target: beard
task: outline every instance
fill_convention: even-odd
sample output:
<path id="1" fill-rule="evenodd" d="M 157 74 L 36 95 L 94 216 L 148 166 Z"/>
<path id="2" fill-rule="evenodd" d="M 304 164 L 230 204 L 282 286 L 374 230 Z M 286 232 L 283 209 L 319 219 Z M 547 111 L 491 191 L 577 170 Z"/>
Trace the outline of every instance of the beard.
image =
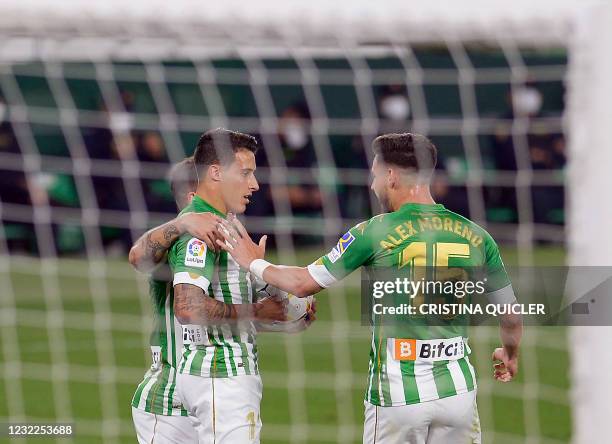
<path id="1" fill-rule="evenodd" d="M 383 192 L 379 193 L 381 194 L 375 193 L 381 207 L 383 213 L 384 212 L 391 212 L 391 206 L 387 195 Z"/>

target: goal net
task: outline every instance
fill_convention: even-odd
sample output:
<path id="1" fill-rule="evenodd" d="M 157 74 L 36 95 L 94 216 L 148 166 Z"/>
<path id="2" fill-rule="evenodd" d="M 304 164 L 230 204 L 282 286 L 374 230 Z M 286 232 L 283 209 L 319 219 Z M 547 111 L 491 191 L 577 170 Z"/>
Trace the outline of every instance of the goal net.
<path id="1" fill-rule="evenodd" d="M 261 186 L 244 216 L 250 233 L 271 235 L 270 251 L 281 263 L 305 265 L 330 248 L 347 228 L 381 211 L 369 190 L 370 142 L 380 133 L 413 131 L 429 136 L 439 149 L 440 162 L 432 189 L 438 202 L 486 227 L 501 246 L 505 263 L 526 266 L 545 264 L 610 265 L 599 246 L 612 244 L 603 216 L 612 214 L 611 202 L 597 202 L 601 217 L 593 215 L 594 196 L 611 187 L 603 169 L 612 164 L 607 144 L 612 90 L 611 31 L 606 28 L 611 9 L 602 2 L 539 1 L 438 3 L 319 1 L 292 7 L 275 0 L 252 2 L 227 1 L 213 7 L 196 1 L 55 2 L 24 0 L 0 7 L 0 422 L 74 422 L 77 435 L 61 442 L 135 442 L 129 402 L 150 360 L 147 346 L 152 320 L 146 277 L 136 274 L 125 260 L 128 247 L 147 229 L 170 219 L 176 212 L 166 179 L 169 167 L 192 153 L 200 133 L 219 126 L 256 135 L 260 143 L 257 176 Z M 262 405 L 263 443 L 361 442 L 370 330 L 360 324 L 359 277 L 354 275 L 345 285 L 318 295 L 318 321 L 304 335 L 261 334 L 259 345 L 264 392 Z M 496 328 L 475 328 L 471 338 L 478 377 L 478 402 L 485 442 L 509 443 L 601 442 L 605 395 L 612 392 L 577 354 L 605 343 L 609 330 L 580 328 L 567 339 L 565 328 L 526 328 L 519 380 L 507 385 L 493 383 L 489 355 L 499 341 Z"/>

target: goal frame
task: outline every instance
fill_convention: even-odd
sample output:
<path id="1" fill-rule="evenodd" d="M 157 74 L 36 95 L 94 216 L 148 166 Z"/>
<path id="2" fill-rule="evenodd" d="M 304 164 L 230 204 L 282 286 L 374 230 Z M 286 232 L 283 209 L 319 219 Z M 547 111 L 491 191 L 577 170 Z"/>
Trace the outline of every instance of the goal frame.
<path id="1" fill-rule="evenodd" d="M 505 41 L 528 46 L 565 46 L 568 50 L 567 93 L 564 119 L 568 145 L 566 234 L 569 265 L 608 266 L 612 264 L 608 250 L 612 243 L 612 232 L 607 225 L 612 215 L 612 198 L 594 199 L 612 189 L 610 134 L 609 127 L 612 120 L 612 59 L 612 52 L 612 4 L 603 1 L 533 0 L 498 1 L 464 0 L 459 7 L 456 2 L 422 2 L 337 0 L 333 2 L 318 0 L 288 7 L 287 2 L 276 0 L 243 1 L 229 0 L 207 7 L 194 0 L 163 1 L 159 0 L 109 0 L 101 2 L 21 0 L 0 6 L 0 65 L 35 60 L 59 60 L 152 59 L 190 57 L 200 54 L 221 55 L 236 47 L 255 52 L 276 51 L 295 46 L 314 51 L 326 51 L 364 44 L 382 42 L 399 45 L 406 43 L 491 41 L 502 46 Z M 600 442 L 608 438 L 605 428 L 612 389 L 612 378 L 605 378 L 601 369 L 612 368 L 612 327 L 573 327 L 571 331 L 573 431 L 575 443 Z M 597 366 L 590 364 L 590 356 L 597 356 Z"/>

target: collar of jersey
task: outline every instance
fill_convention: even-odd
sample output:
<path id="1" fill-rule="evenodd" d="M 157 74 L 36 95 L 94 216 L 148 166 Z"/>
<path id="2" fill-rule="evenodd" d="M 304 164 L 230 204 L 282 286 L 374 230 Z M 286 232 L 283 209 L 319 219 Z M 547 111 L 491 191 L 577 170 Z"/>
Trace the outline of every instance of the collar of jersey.
<path id="1" fill-rule="evenodd" d="M 440 204 L 434 204 L 412 203 L 405 203 L 400 207 L 398 211 L 409 210 L 443 210 L 445 209 L 444 205 Z"/>
<path id="2" fill-rule="evenodd" d="M 215 208 L 199 196 L 195 195 L 192 199 L 192 206 L 196 212 L 211 212 L 220 216 L 224 218 L 227 216 Z"/>

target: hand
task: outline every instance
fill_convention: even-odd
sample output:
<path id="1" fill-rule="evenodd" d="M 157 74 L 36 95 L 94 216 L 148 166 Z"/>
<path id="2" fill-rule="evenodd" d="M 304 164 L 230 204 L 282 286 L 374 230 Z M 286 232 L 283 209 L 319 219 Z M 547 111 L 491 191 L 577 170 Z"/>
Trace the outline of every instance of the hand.
<path id="1" fill-rule="evenodd" d="M 510 358 L 504 348 L 496 348 L 491 356 L 494 363 L 494 378 L 503 383 L 511 381 L 518 371 L 518 355 Z"/>
<path id="2" fill-rule="evenodd" d="M 313 302 L 309 307 L 306 315 L 297 322 L 290 323 L 284 326 L 284 332 L 286 333 L 293 334 L 302 332 L 309 328 L 316 319 L 315 313 L 317 312 L 316 305 L 316 299 L 313 298 Z"/>
<path id="3" fill-rule="evenodd" d="M 259 244 L 255 244 L 242 224 L 234 215 L 229 215 L 227 220 L 221 219 L 217 228 L 225 240 L 216 240 L 217 245 L 229 253 L 238 264 L 243 268 L 248 270 L 252 261 L 264 258 L 267 236 L 265 235 L 260 239 Z"/>
<path id="4" fill-rule="evenodd" d="M 280 300 L 274 297 L 267 297 L 255 304 L 255 319 L 261 321 L 286 321 L 287 299 Z"/>
<path id="5" fill-rule="evenodd" d="M 203 241 L 211 251 L 217 251 L 218 247 L 216 241 L 223 238 L 217 229 L 219 222 L 223 219 L 212 213 L 197 213 L 189 212 L 178 217 L 178 223 L 181 230 L 188 233 L 192 236 Z"/>
<path id="6" fill-rule="evenodd" d="M 307 313 L 304 319 L 305 320 L 306 328 L 310 327 L 310 326 L 316 319 L 316 315 L 317 309 L 316 305 L 317 301 L 316 298 L 313 298 L 313 302 L 310 305 L 308 309 Z"/>

